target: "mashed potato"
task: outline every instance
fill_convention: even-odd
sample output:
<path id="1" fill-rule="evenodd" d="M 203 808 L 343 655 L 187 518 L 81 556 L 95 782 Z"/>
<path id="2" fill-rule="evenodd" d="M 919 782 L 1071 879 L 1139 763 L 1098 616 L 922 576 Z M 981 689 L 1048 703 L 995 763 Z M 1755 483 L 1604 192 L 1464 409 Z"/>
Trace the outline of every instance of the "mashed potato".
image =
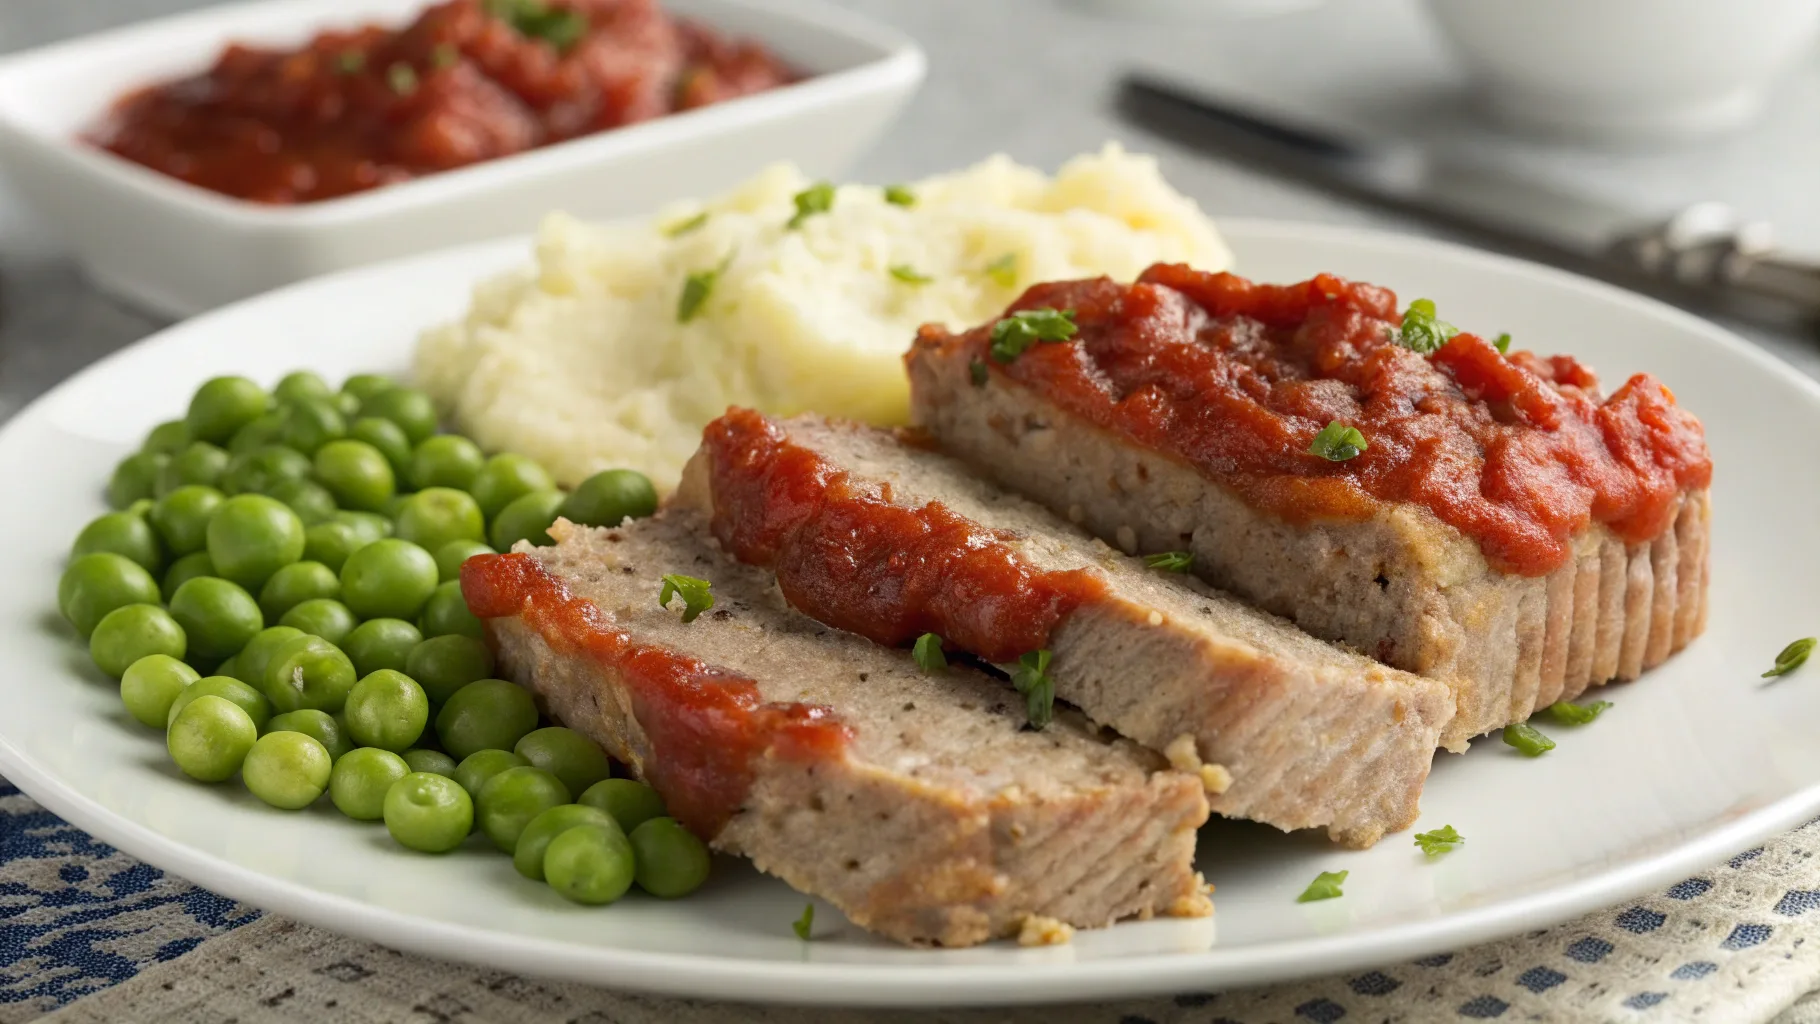
<path id="1" fill-rule="evenodd" d="M 707 422 L 735 403 L 785 415 L 809 410 L 887 425 L 904 422 L 909 402 L 901 357 L 921 323 L 969 327 L 997 315 L 1032 282 L 1106 274 L 1128 280 L 1155 261 L 1184 261 L 1209 270 L 1225 268 L 1230 255 L 1205 215 L 1162 180 L 1153 161 L 1112 148 L 1068 162 L 1053 179 L 1002 157 L 910 186 L 914 205 L 894 205 L 877 186 L 840 186 L 830 209 L 791 226 L 795 196 L 812 185 L 790 166 L 775 166 L 722 198 L 670 207 L 651 220 L 590 226 L 560 215 L 548 219 L 538 240 L 535 267 L 481 284 L 465 320 L 427 331 L 416 350 L 416 376 L 458 426 L 489 450 L 512 450 L 537 458 L 568 486 L 608 466 L 638 468 L 665 490 L 672 488 Z M 683 323 L 679 304 L 690 276 L 714 276 L 694 315 Z"/>

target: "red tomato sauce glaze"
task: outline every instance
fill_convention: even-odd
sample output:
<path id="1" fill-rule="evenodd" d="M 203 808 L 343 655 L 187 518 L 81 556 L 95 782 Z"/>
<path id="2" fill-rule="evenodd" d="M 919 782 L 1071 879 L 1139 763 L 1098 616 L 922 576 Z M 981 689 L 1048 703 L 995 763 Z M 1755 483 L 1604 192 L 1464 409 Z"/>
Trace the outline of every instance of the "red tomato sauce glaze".
<path id="1" fill-rule="evenodd" d="M 1043 571 L 1029 564 L 992 531 L 934 501 L 913 509 L 893 503 L 887 490 L 855 480 L 814 451 L 791 442 L 783 428 L 752 410 L 734 409 L 704 429 L 704 448 L 712 455 L 713 530 L 729 551 L 745 562 L 773 569 L 785 599 L 811 617 L 885 645 L 900 646 L 930 632 L 989 661 L 1005 663 L 1048 645 L 1050 633 L 1076 606 L 1104 595 L 1104 581 L 1088 571 Z"/>
<path id="2" fill-rule="evenodd" d="M 462 565 L 461 587 L 472 612 L 483 620 L 518 617 L 558 655 L 591 659 L 627 694 L 629 707 L 651 746 L 640 759 L 644 778 L 662 797 L 672 816 L 704 840 L 713 838 L 748 796 L 758 758 L 771 757 L 802 763 L 830 761 L 843 756 L 852 733 L 828 708 L 806 704 L 762 702 L 755 681 L 663 647 L 640 643 L 594 603 L 577 597 L 529 554 L 478 555 Z M 628 751 L 608 751 L 628 761 Z"/>
<path id="3" fill-rule="evenodd" d="M 204 73 L 141 89 L 122 98 L 88 140 L 133 162 L 217 193 L 267 204 L 296 204 L 333 198 L 468 165 L 785 85 L 797 75 L 760 46 L 724 37 L 703 25 L 671 17 L 653 0 L 445 0 L 398 30 L 375 26 L 323 33 L 299 50 L 232 45 Z"/>
<path id="4" fill-rule="evenodd" d="M 992 377 L 1029 387 L 1063 410 L 1151 450 L 1178 458 L 1242 496 L 1255 508 L 1298 523 L 1368 519 L 1385 503 L 1417 503 L 1476 541 L 1494 568 L 1524 575 L 1545 575 L 1569 559 L 1572 537 L 1596 521 L 1631 543 L 1647 541 L 1669 528 L 1680 491 L 1707 487 L 1713 470 L 1701 425 L 1654 376 L 1638 374 L 1604 397 L 1592 372 L 1568 355 L 1505 354 L 1479 334 L 1459 333 L 1428 356 L 1397 343 L 1402 316 L 1392 291 L 1327 275 L 1292 285 L 1257 284 L 1234 275 L 1159 263 L 1130 285 L 1103 279 L 1038 284 L 1027 291 L 1010 310 L 1072 309 L 1079 332 L 1066 342 L 1036 344 L 1006 364 L 990 358 L 990 323 L 957 336 L 925 326 L 918 346 L 963 346 Z M 1334 420 L 1361 430 L 1369 447 L 1351 460 L 1333 462 L 1308 452 L 1315 435 Z"/>

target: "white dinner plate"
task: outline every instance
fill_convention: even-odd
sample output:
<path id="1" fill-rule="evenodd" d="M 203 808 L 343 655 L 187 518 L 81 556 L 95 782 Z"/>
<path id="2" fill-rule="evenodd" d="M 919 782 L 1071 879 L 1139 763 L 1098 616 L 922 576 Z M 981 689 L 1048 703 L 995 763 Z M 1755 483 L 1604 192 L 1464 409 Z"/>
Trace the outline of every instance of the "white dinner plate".
<path id="1" fill-rule="evenodd" d="M 1248 824 L 1215 823 L 1201 834 L 1199 866 L 1217 887 L 1213 918 L 1124 924 L 1045 949 L 906 950 L 871 938 L 822 905 L 812 943 L 792 934 L 805 898 L 737 861 L 723 860 L 703 892 L 670 904 L 635 895 L 610 908 L 581 908 L 514 874 L 509 860 L 474 843 L 445 858 L 413 854 L 323 804 L 303 814 L 267 809 L 235 783 L 208 787 L 183 780 L 167 762 L 160 736 L 134 724 L 55 611 L 56 582 L 74 532 L 103 508 L 99 492 L 112 467 L 157 422 L 178 415 L 195 385 L 212 374 L 241 373 L 269 381 L 298 366 L 337 377 L 358 370 L 403 370 L 418 328 L 462 311 L 474 280 L 529 257 L 524 241 L 461 249 L 306 283 L 182 324 L 83 371 L 0 429 L 0 537 L 0 771 L 51 810 L 131 854 L 227 895 L 325 927 L 406 949 L 537 975 L 677 994 L 767 1001 L 913 1005 L 1069 1000 L 1211 989 L 1371 966 L 1541 927 L 1676 881 L 1820 811 L 1820 664 L 1770 684 L 1757 677 L 1789 640 L 1820 631 L 1820 548 L 1811 541 L 1820 492 L 1811 449 L 1820 432 L 1820 386 L 1720 329 L 1657 303 L 1549 269 L 1434 242 L 1331 228 L 1231 221 L 1224 226 L 1245 274 L 1280 281 L 1328 270 L 1436 300 L 1443 318 L 1485 332 L 1511 331 L 1520 347 L 1572 352 L 1603 372 L 1609 389 L 1637 370 L 1657 373 L 1705 421 L 1718 470 L 1710 625 L 1704 637 L 1642 681 L 1598 693 L 1616 705 L 1589 727 L 1550 727 L 1559 748 L 1533 761 L 1490 738 L 1463 756 L 1439 755 L 1418 829 L 1455 825 L 1467 844 L 1430 862 L 1401 833 L 1362 853 Z M 1343 899 L 1299 905 L 1294 898 L 1320 870 L 1350 871 Z"/>

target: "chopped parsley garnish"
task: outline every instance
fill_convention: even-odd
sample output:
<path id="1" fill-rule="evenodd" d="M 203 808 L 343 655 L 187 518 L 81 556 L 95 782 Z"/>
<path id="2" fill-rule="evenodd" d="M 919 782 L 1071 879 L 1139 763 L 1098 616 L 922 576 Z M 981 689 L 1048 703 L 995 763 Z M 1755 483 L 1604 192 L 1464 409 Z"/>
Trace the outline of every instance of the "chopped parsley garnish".
<path id="1" fill-rule="evenodd" d="M 1299 903 L 1303 903 L 1336 898 L 1343 896 L 1342 884 L 1346 881 L 1350 871 L 1344 870 L 1337 872 L 1321 872 L 1295 900 Z"/>
<path id="2" fill-rule="evenodd" d="M 715 600 L 710 590 L 712 584 L 706 580 L 678 574 L 666 574 L 661 577 L 662 581 L 659 598 L 660 607 L 667 609 L 673 596 L 680 596 L 684 603 L 682 619 L 684 623 L 691 623 L 703 612 L 713 607 Z"/>
<path id="3" fill-rule="evenodd" d="M 676 238 L 690 233 L 704 226 L 709 218 L 709 211 L 703 210 L 696 215 L 665 228 L 664 233 L 667 237 Z"/>
<path id="4" fill-rule="evenodd" d="M 1001 287 L 1009 288 L 1015 286 L 1018 276 L 1017 257 L 1016 253 L 1007 253 L 986 266 L 984 270 L 986 276 Z"/>
<path id="5" fill-rule="evenodd" d="M 1414 835 L 1414 842 L 1426 856 L 1433 858 L 1457 848 L 1466 841 L 1450 824 L 1439 829 Z"/>
<path id="6" fill-rule="evenodd" d="M 1040 649 L 1020 656 L 1017 667 L 1011 676 L 1015 690 L 1026 698 L 1027 716 L 1030 725 L 1039 730 L 1043 729 L 1053 720 L 1054 684 L 1047 671 L 1053 655 L 1048 649 Z"/>
<path id="7" fill-rule="evenodd" d="M 447 43 L 443 43 L 436 46 L 432 52 L 432 65 L 438 69 L 446 69 L 455 66 L 460 58 L 460 52 L 455 45 Z"/>
<path id="8" fill-rule="evenodd" d="M 926 674 L 933 675 L 945 672 L 947 663 L 943 650 L 943 642 L 941 637 L 934 633 L 924 633 L 913 644 L 913 656 L 920 669 Z"/>
<path id="9" fill-rule="evenodd" d="M 1585 705 L 1564 701 L 1555 702 L 1545 710 L 1558 722 L 1565 725 L 1583 725 L 1591 722 L 1612 705 L 1609 701 L 1597 700 Z"/>
<path id="10" fill-rule="evenodd" d="M 802 915 L 792 925 L 793 930 L 799 939 L 806 942 L 810 940 L 814 919 L 814 905 L 811 903 L 806 905 Z"/>
<path id="11" fill-rule="evenodd" d="M 1367 450 L 1369 446 L 1365 437 L 1357 428 L 1333 420 L 1316 435 L 1308 449 L 1308 453 L 1335 462 L 1347 461 Z"/>
<path id="12" fill-rule="evenodd" d="M 835 186 L 827 182 L 819 182 L 796 194 L 793 198 L 796 211 L 786 225 L 788 229 L 797 229 L 809 216 L 828 212 L 832 208 L 836 194 Z"/>
<path id="13" fill-rule="evenodd" d="M 1078 333 L 1073 310 L 1057 310 L 1047 307 L 1039 309 L 1019 311 L 996 322 L 990 333 L 990 356 L 1001 363 L 1009 363 L 1039 341 L 1062 342 Z"/>
<path id="14" fill-rule="evenodd" d="M 335 58 L 335 67 L 337 72 L 343 74 L 354 74 L 364 69 L 366 62 L 366 56 L 364 52 L 353 50 L 339 52 Z"/>
<path id="15" fill-rule="evenodd" d="M 1530 725 L 1525 722 L 1506 726 L 1502 734 L 1503 742 L 1516 749 L 1526 757 L 1538 757 L 1550 750 L 1555 749 L 1556 743 Z"/>
<path id="16" fill-rule="evenodd" d="M 413 94 L 419 86 L 418 74 L 412 66 L 406 63 L 398 62 L 389 66 L 387 70 L 387 83 L 392 92 L 401 96 Z"/>
<path id="17" fill-rule="evenodd" d="M 578 41 L 586 33 L 589 23 L 585 15 L 574 9 L 552 7 L 543 0 L 488 0 L 486 5 L 488 12 L 505 21 L 526 38 L 544 40 L 558 50 L 565 50 Z"/>
<path id="18" fill-rule="evenodd" d="M 969 363 L 971 383 L 976 387 L 983 387 L 987 384 L 989 375 L 986 361 L 976 358 Z"/>
<path id="19" fill-rule="evenodd" d="M 731 263 L 732 257 L 731 252 L 716 268 L 692 273 L 687 276 L 678 300 L 677 317 L 679 323 L 688 323 L 701 313 L 720 276 Z"/>
<path id="20" fill-rule="evenodd" d="M 902 185 L 888 185 L 883 188 L 884 199 L 888 203 L 906 208 L 915 206 L 917 201 L 916 195 L 909 187 Z"/>
<path id="21" fill-rule="evenodd" d="M 1191 567 L 1195 556 L 1191 552 L 1181 551 L 1173 551 L 1144 556 L 1144 561 L 1147 567 L 1177 573 L 1186 573 Z"/>
<path id="22" fill-rule="evenodd" d="M 899 264 L 888 267 L 890 275 L 898 281 L 913 285 L 921 285 L 929 283 L 935 280 L 932 276 L 920 273 L 913 266 L 906 264 Z"/>
<path id="23" fill-rule="evenodd" d="M 1782 676 L 1802 666 L 1809 658 L 1819 640 L 1813 637 L 1809 637 L 1793 641 L 1779 653 L 1772 668 L 1762 674 L 1761 678 L 1769 678 Z"/>
<path id="24" fill-rule="evenodd" d="M 1510 333 L 1504 332 L 1499 335 L 1493 342 L 1494 346 L 1500 354 L 1507 354 L 1511 345 L 1512 337 Z"/>
<path id="25" fill-rule="evenodd" d="M 1405 347 L 1424 355 L 1434 352 L 1459 332 L 1456 327 L 1438 319 L 1434 302 L 1427 299 L 1413 300 L 1404 315 L 1397 341 Z"/>

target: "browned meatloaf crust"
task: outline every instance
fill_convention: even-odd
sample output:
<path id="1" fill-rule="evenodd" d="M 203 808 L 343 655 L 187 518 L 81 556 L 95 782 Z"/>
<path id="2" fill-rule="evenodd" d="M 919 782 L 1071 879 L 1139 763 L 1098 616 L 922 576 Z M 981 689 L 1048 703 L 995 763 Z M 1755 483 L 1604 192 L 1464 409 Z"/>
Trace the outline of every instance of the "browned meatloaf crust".
<path id="1" fill-rule="evenodd" d="M 905 943 L 965 946 L 1012 934 L 1032 921 L 1098 928 L 1124 918 L 1207 914 L 1211 908 L 1192 863 L 1196 829 L 1209 814 L 1199 781 L 1125 740 L 1107 740 L 1075 714 L 1041 734 L 1025 730 L 1022 710 L 998 683 L 977 671 L 958 670 L 936 679 L 921 675 L 909 655 L 830 629 L 787 608 L 767 575 L 716 552 L 703 518 L 673 511 L 620 529 L 592 530 L 557 521 L 555 547 L 521 548 L 573 597 L 592 603 L 603 632 L 621 631 L 638 650 L 698 660 L 710 687 L 745 678 L 765 708 L 804 704 L 823 709 L 851 734 L 843 746 L 811 756 L 790 752 L 779 739 L 754 750 L 747 784 L 710 840 L 718 850 L 748 856 L 759 868 L 832 903 L 866 929 Z M 554 717 L 594 739 L 663 789 L 679 721 L 657 718 L 645 683 L 588 653 L 530 611 L 488 619 L 504 671 L 533 690 Z M 714 609 L 685 624 L 679 602 L 659 608 L 660 576 L 677 572 L 713 581 Z M 491 601 L 464 569 L 464 590 L 473 604 Z M 687 728 L 723 729 L 725 722 L 694 723 Z"/>
<path id="2" fill-rule="evenodd" d="M 892 507 L 915 509 L 933 502 L 975 525 L 977 537 L 993 537 L 1037 573 L 1083 571 L 1099 582 L 1097 595 L 1061 617 L 1047 641 L 1056 693 L 1098 721 L 1191 767 L 1203 762 L 1214 811 L 1290 829 L 1325 827 L 1335 839 L 1360 848 L 1413 823 L 1440 731 L 1454 711 L 1446 685 L 1392 669 L 1312 637 L 1281 618 L 1256 611 L 1185 575 L 1160 571 L 1115 551 L 1043 509 L 974 476 L 956 460 L 902 443 L 892 432 L 807 417 L 777 423 L 741 409 L 708 426 L 709 440 L 691 463 L 674 502 L 717 514 L 715 529 L 734 552 L 746 553 L 728 526 L 743 513 L 790 514 L 767 492 L 762 510 L 745 509 L 745 480 L 782 470 L 806 452 L 837 473 L 841 495 L 858 491 Z M 901 582 L 900 548 L 874 570 L 841 578 L 817 596 L 835 609 L 852 609 Z M 832 545 L 851 552 L 850 519 L 826 506 L 796 530 L 792 550 L 813 552 Z M 948 571 L 946 585 L 972 594 L 971 607 L 990 603 L 991 589 L 980 577 Z M 797 598 L 807 571 L 785 565 L 785 593 Z M 727 492 L 715 491 L 715 480 L 731 480 Z M 918 607 L 939 606 L 939 594 Z"/>
<path id="3" fill-rule="evenodd" d="M 1568 562 L 1545 576 L 1522 576 L 1494 570 L 1476 543 L 1417 504 L 1389 504 L 1365 521 L 1298 525 L 1262 512 L 1180 459 L 1139 447 L 1061 408 L 995 370 L 976 385 L 970 355 L 938 332 L 921 338 L 908 357 L 915 421 L 951 453 L 994 481 L 1040 502 L 1128 552 L 1193 551 L 1195 571 L 1209 582 L 1323 637 L 1352 645 L 1397 667 L 1446 681 L 1454 688 L 1457 712 L 1440 739 L 1447 749 L 1462 750 L 1470 740 L 1607 681 L 1633 679 L 1687 644 L 1705 628 L 1711 505 L 1705 488 L 1682 493 L 1670 528 L 1647 543 L 1629 545 L 1598 524 L 1575 536 Z"/>

